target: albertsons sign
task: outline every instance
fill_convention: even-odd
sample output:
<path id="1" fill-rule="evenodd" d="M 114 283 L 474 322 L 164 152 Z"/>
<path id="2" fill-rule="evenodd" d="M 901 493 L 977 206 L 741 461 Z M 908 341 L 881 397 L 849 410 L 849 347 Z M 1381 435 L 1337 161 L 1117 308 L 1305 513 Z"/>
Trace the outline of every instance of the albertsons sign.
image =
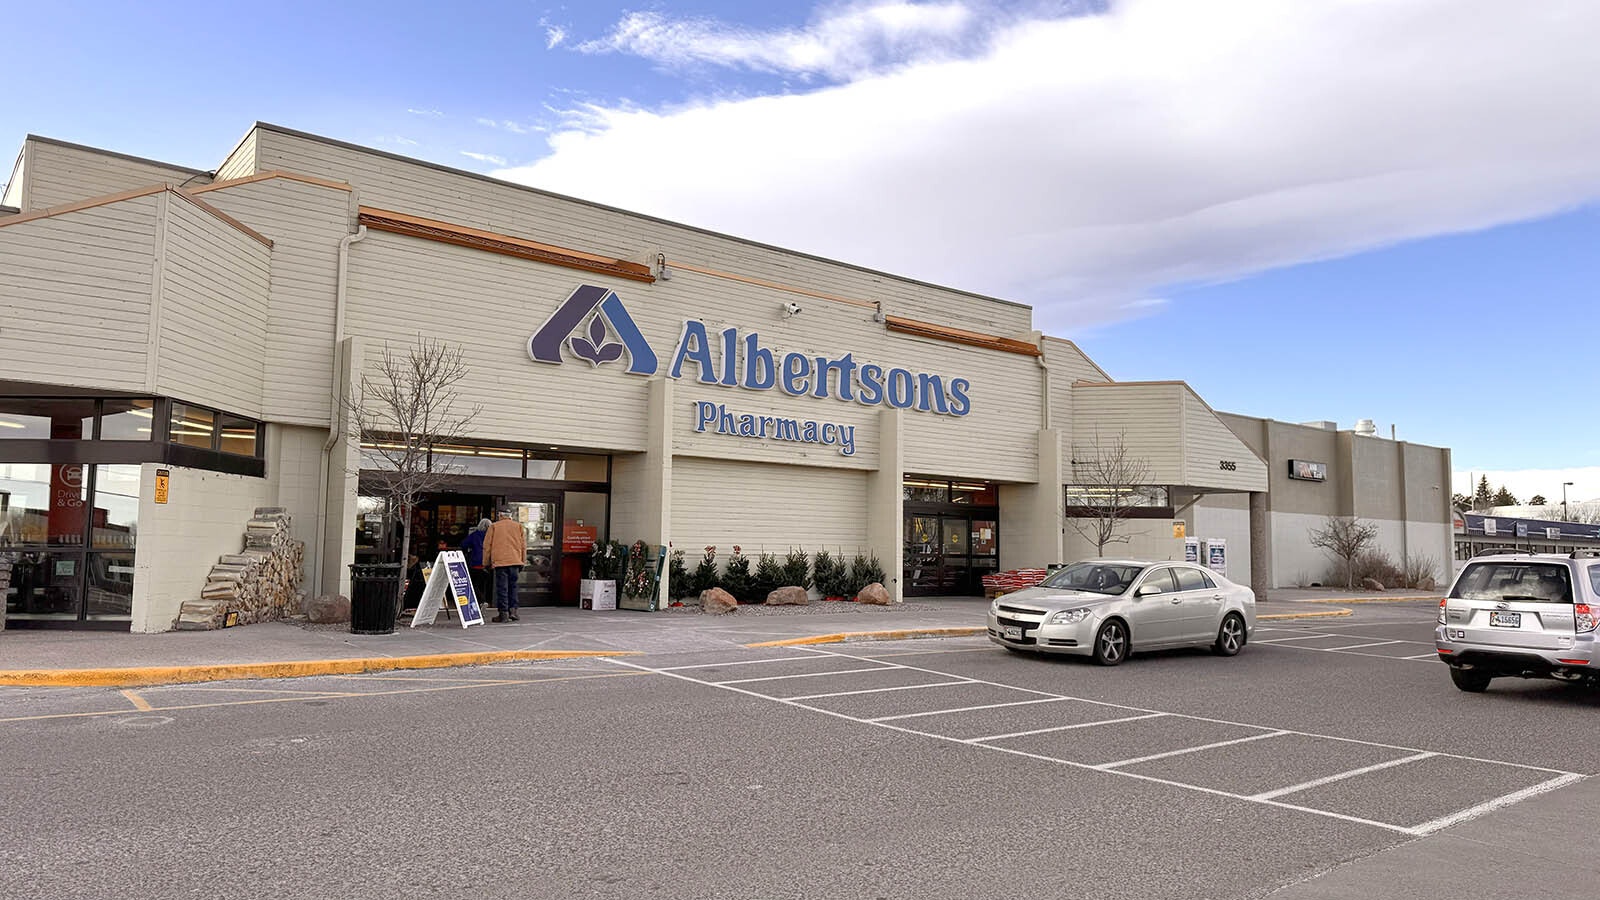
<path id="1" fill-rule="evenodd" d="M 712 335 L 701 320 L 686 319 L 664 375 L 674 379 L 692 377 L 700 383 L 758 391 L 779 390 L 786 394 L 930 412 L 960 417 L 971 411 L 970 380 L 859 361 L 849 352 L 836 357 L 779 351 L 764 345 L 759 332 L 727 328 Z M 564 350 L 594 367 L 626 359 L 626 372 L 647 376 L 657 374 L 660 361 L 614 290 L 585 284 L 577 289 L 528 340 L 528 354 L 538 362 L 562 364 Z"/>

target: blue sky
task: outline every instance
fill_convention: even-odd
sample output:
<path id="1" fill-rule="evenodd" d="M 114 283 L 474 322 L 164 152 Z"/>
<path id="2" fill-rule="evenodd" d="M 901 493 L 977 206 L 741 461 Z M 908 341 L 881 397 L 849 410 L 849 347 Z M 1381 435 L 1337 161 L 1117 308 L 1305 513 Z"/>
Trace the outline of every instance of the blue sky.
<path id="1" fill-rule="evenodd" d="M 1586 345 L 1596 337 L 1600 178 L 1600 60 L 1588 39 L 1600 31 L 1600 3 L 1542 0 L 1511 6 L 1486 0 L 1214 0 L 948 0 L 944 2 L 548 4 L 489 1 L 455 9 L 411 2 L 315 4 L 31 3 L 8 11 L 11 79 L 0 95 L 0 149 L 33 133 L 211 169 L 259 119 L 935 282 L 1033 303 L 1040 328 L 1074 339 L 1116 379 L 1187 379 L 1215 408 L 1294 421 L 1375 419 L 1381 433 L 1453 448 L 1460 490 L 1472 471 L 1527 495 L 1600 498 L 1600 426 Z"/>

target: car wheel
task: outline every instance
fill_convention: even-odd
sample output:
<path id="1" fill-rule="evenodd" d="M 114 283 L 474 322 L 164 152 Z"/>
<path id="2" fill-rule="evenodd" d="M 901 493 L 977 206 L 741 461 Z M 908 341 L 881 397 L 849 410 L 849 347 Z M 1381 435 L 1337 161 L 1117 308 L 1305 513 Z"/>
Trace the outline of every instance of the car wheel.
<path id="1" fill-rule="evenodd" d="M 1120 620 L 1112 619 L 1104 623 L 1096 634 L 1093 652 L 1093 658 L 1096 663 L 1103 666 L 1116 666 L 1124 660 L 1129 650 L 1129 639 L 1126 627 Z"/>
<path id="2" fill-rule="evenodd" d="M 1230 657 L 1237 655 L 1243 648 L 1247 640 L 1244 620 L 1236 613 L 1229 613 L 1222 621 L 1217 637 L 1212 646 L 1213 652 L 1219 656 Z"/>
<path id="3" fill-rule="evenodd" d="M 1451 667 L 1450 672 L 1451 678 L 1456 687 L 1464 692 L 1479 693 L 1485 692 L 1491 682 L 1491 676 L 1475 670 Z"/>

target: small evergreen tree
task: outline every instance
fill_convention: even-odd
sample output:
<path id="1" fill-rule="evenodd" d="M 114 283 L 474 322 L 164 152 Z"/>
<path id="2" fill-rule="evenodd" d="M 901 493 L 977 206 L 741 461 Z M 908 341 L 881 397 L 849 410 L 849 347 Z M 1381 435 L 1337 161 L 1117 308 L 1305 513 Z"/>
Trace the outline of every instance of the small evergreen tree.
<path id="1" fill-rule="evenodd" d="M 695 594 L 694 583 L 685 562 L 683 550 L 673 550 L 670 556 L 668 578 L 669 597 L 671 601 L 677 602 Z"/>
<path id="2" fill-rule="evenodd" d="M 1529 499 L 1529 505 L 1536 506 L 1543 506 L 1547 505 L 1547 500 L 1543 495 L 1537 494 Z"/>
<path id="3" fill-rule="evenodd" d="M 734 545 L 733 552 L 729 557 L 718 583 L 720 587 L 740 602 L 747 602 L 751 592 L 752 578 L 750 571 L 750 560 L 742 554 L 740 546 Z"/>
<path id="4" fill-rule="evenodd" d="M 1518 505 L 1518 499 L 1509 490 L 1502 485 L 1493 496 L 1493 505 L 1498 506 L 1513 506 Z"/>
<path id="5" fill-rule="evenodd" d="M 814 587 L 825 597 L 843 597 L 840 584 L 841 564 L 826 549 L 818 551 L 814 558 L 812 567 Z"/>
<path id="6" fill-rule="evenodd" d="M 793 549 L 787 554 L 783 568 L 783 583 L 787 586 L 795 586 L 808 589 L 812 586 L 813 582 L 809 574 L 810 562 L 808 555 L 802 549 Z"/>
<path id="7" fill-rule="evenodd" d="M 850 563 L 848 577 L 846 583 L 847 590 L 843 596 L 854 597 L 868 584 L 872 583 L 871 574 L 871 564 L 865 555 L 858 553 Z"/>
<path id="8" fill-rule="evenodd" d="M 775 554 L 763 552 L 760 556 L 750 585 L 751 602 L 763 602 L 770 593 L 785 585 L 783 565 L 779 563 Z"/>
<path id="9" fill-rule="evenodd" d="M 704 548 L 703 557 L 690 579 L 690 589 L 691 595 L 695 596 L 718 585 L 718 575 L 716 559 L 716 546 L 709 545 Z"/>
<path id="10" fill-rule="evenodd" d="M 1473 510 L 1484 510 L 1492 506 L 1493 495 L 1486 476 L 1481 476 L 1479 483 L 1473 494 Z"/>
<path id="11" fill-rule="evenodd" d="M 886 582 L 886 574 L 882 567 L 878 558 L 874 554 L 869 557 L 867 572 L 868 580 L 866 584 L 876 583 L 882 585 Z"/>

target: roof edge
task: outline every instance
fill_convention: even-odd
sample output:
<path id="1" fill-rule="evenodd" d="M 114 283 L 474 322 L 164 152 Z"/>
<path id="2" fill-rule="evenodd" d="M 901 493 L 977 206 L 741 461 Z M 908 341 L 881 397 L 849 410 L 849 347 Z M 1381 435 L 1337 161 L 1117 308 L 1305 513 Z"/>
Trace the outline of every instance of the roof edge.
<path id="1" fill-rule="evenodd" d="M 95 153 L 134 162 L 163 167 L 196 175 L 212 174 L 206 170 L 197 169 L 189 167 L 92 146 L 29 133 L 23 141 L 48 144 Z"/>

